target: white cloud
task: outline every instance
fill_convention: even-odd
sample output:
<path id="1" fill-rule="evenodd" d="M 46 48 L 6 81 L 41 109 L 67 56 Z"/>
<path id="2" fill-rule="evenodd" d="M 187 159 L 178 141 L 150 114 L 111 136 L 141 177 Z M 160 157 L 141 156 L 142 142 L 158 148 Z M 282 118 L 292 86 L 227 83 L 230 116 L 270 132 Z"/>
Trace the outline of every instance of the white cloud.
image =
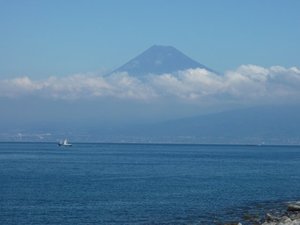
<path id="1" fill-rule="evenodd" d="M 41 96 L 47 98 L 71 99 L 94 98 L 105 98 L 110 97 L 122 99 L 131 99 L 143 101 L 160 98 L 167 99 L 179 99 L 194 102 L 199 102 L 215 100 L 223 101 L 250 101 L 254 102 L 275 101 L 282 101 L 289 99 L 296 101 L 300 100 L 300 71 L 297 67 L 286 68 L 279 66 L 275 66 L 268 68 L 252 65 L 243 65 L 234 70 L 228 71 L 223 75 L 219 75 L 208 71 L 204 69 L 191 69 L 172 74 L 152 75 L 148 77 L 140 79 L 125 73 L 119 73 L 106 76 L 98 76 L 91 74 L 78 74 L 65 77 L 52 77 L 42 80 L 35 80 L 25 76 L 12 79 L 0 80 L 0 96 L 11 97 L 17 97 L 27 95 Z"/>
<path id="2" fill-rule="evenodd" d="M 212 95 L 218 92 L 221 92 L 223 87 L 222 81 L 224 79 L 220 76 L 210 72 L 204 69 L 190 69 L 185 71 L 181 71 L 176 74 L 165 74 L 157 76 L 152 76 L 150 80 L 151 85 L 159 92 L 163 95 L 176 96 L 181 98 L 192 99 L 196 99 L 205 96 Z"/>
<path id="3" fill-rule="evenodd" d="M 39 82 L 35 82 L 26 76 L 22 77 L 20 77 L 8 80 L 0 80 L 0 96 L 7 96 L 12 97 L 21 95 L 28 94 L 41 89 L 43 88 Z"/>
<path id="4" fill-rule="evenodd" d="M 85 98 L 108 97 L 135 99 L 147 99 L 155 96 L 155 94 L 150 87 L 149 87 L 136 78 L 130 76 L 125 73 L 122 73 L 109 76 L 97 76 L 90 74 L 78 74 L 61 78 L 55 77 L 50 77 L 44 80 L 33 80 L 26 76 L 9 80 L 0 80 L 0 96 L 13 97 L 28 95 L 35 95 L 43 97 L 65 99 L 78 99 Z"/>
<path id="5" fill-rule="evenodd" d="M 202 100 L 216 98 L 229 101 L 233 100 L 240 101 L 269 101 L 280 100 L 280 98 L 287 98 L 292 97 L 297 100 L 300 99 L 300 70 L 294 67 L 288 69 L 283 67 L 277 66 L 269 68 L 265 68 L 253 65 L 243 65 L 232 71 L 228 71 L 223 75 L 218 75 L 203 69 L 198 69 L 182 71 L 176 74 L 166 74 L 152 77 L 152 86 L 156 88 L 157 91 L 164 95 L 175 96 L 186 99 Z"/>

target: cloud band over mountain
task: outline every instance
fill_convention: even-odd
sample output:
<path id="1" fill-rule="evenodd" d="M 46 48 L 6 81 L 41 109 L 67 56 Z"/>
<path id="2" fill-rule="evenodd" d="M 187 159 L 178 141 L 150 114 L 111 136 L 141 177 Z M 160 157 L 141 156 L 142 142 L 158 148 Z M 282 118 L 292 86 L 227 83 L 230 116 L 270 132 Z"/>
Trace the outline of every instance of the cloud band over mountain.
<path id="1" fill-rule="evenodd" d="M 152 75 L 140 78 L 126 73 L 116 73 L 104 76 L 89 74 L 79 74 L 62 77 L 57 77 L 53 76 L 46 79 L 40 80 L 33 79 L 27 76 L 0 80 L 0 97 L 16 98 L 30 96 L 36 96 L 44 98 L 51 98 L 73 100 L 88 98 L 109 98 L 128 99 L 142 101 L 150 101 L 154 99 L 169 98 L 192 102 L 213 101 L 252 101 L 257 102 L 285 100 L 298 101 L 300 98 L 300 69 L 295 67 L 288 68 L 277 66 L 266 68 L 254 65 L 242 65 L 235 70 L 227 71 L 223 76 L 204 69 L 190 69 L 170 74 Z"/>

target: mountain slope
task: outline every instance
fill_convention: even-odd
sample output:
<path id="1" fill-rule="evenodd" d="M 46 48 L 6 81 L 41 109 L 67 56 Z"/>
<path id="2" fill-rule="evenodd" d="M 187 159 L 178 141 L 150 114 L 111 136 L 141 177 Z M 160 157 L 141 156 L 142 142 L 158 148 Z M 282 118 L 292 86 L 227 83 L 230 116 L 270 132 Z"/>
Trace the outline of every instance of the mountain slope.
<path id="1" fill-rule="evenodd" d="M 190 58 L 175 48 L 171 46 L 162 46 L 154 45 L 142 53 L 114 71 L 115 72 L 126 72 L 131 75 L 140 76 L 151 74 L 156 74 L 171 73 L 183 70 L 194 68 L 203 68 L 212 71 L 212 70 Z"/>
<path id="2" fill-rule="evenodd" d="M 224 112 L 200 116 L 180 119 L 156 124 L 149 126 L 137 128 L 137 131 L 131 136 L 137 136 L 142 134 L 146 137 L 151 137 L 154 142 L 158 141 L 167 142 L 205 143 L 248 144 L 259 144 L 263 143 L 268 144 L 300 144 L 300 106 L 265 106 Z"/>

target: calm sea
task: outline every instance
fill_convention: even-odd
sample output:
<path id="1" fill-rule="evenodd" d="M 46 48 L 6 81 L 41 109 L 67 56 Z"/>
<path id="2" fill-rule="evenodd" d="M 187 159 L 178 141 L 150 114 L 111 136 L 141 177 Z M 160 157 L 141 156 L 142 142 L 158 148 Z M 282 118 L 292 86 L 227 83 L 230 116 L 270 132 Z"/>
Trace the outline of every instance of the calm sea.
<path id="1" fill-rule="evenodd" d="M 13 224 L 80 224 L 84 225 L 91 224 L 217 224 L 221 221 L 230 221 L 241 220 L 244 213 L 258 213 L 287 201 L 300 200 L 300 147 L 268 146 L 229 146 L 195 145 L 105 144 L 75 144 L 70 148 L 60 148 L 54 143 L 0 143 L 0 224 L 8 225 Z"/>

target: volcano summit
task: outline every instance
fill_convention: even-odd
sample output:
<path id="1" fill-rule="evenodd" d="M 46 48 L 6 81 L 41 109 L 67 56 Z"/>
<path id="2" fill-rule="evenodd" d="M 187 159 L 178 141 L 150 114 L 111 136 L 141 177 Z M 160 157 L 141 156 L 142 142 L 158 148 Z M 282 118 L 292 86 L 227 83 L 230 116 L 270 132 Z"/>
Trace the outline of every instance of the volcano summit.
<path id="1" fill-rule="evenodd" d="M 154 74 L 173 73 L 182 70 L 201 68 L 205 69 L 209 71 L 214 71 L 187 56 L 175 48 L 171 46 L 166 46 L 154 45 L 142 53 L 114 71 L 112 72 L 126 72 L 131 75 L 136 76 L 142 76 L 150 74 Z"/>

